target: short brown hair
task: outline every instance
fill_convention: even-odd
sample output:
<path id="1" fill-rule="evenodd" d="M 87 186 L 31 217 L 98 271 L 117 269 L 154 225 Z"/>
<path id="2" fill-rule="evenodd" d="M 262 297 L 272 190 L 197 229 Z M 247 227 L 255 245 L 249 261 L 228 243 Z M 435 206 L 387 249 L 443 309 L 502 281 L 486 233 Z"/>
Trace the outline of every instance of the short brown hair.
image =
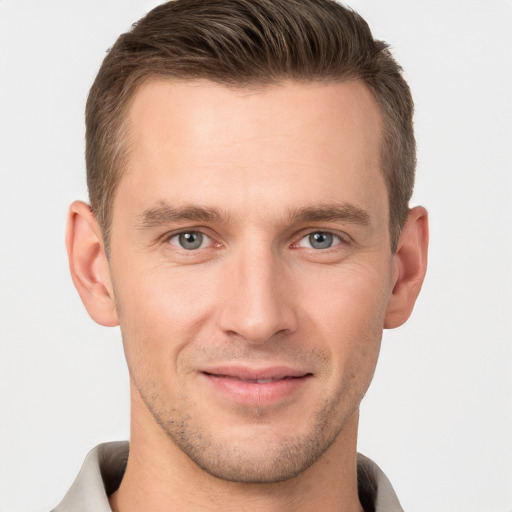
<path id="1" fill-rule="evenodd" d="M 105 58 L 89 94 L 86 110 L 86 150 L 87 180 L 91 207 L 101 227 L 108 251 L 113 202 L 126 157 L 124 120 L 136 90 L 147 78 L 164 77 L 183 79 L 208 79 L 227 86 L 246 87 L 277 84 L 288 78 L 300 81 L 339 81 L 358 78 L 372 91 L 381 109 L 384 127 L 381 146 L 382 167 L 389 195 L 391 248 L 395 252 L 400 232 L 407 217 L 414 183 L 416 152 L 412 118 L 413 103 L 409 88 L 386 43 L 374 39 L 367 24 L 357 13 L 331 0 L 175 0 L 156 7 L 118 39 Z"/>

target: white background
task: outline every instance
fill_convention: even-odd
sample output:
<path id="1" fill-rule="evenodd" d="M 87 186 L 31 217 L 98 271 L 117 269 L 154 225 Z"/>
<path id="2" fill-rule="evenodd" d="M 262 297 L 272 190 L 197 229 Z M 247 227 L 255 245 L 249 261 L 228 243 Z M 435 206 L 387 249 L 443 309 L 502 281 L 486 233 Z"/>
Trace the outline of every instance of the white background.
<path id="1" fill-rule="evenodd" d="M 414 202 L 428 206 L 431 216 L 430 272 L 412 318 L 404 328 L 385 333 L 382 354 L 373 385 L 363 403 L 359 449 L 378 462 L 390 478 L 407 512 L 475 512 L 512 511 L 512 9 L 511 0 L 468 1 L 407 1 L 357 0 L 351 4 L 368 20 L 376 36 L 391 43 L 395 56 L 405 69 L 417 104 L 418 179 Z M 0 512 L 42 512 L 57 504 L 73 480 L 87 451 L 101 441 L 128 438 L 128 382 L 118 329 L 97 327 L 88 317 L 69 279 L 63 240 L 67 205 L 75 198 L 86 199 L 83 112 L 87 92 L 108 46 L 156 3 L 152 1 L 112 1 L 0 0 L 0 167 Z"/>

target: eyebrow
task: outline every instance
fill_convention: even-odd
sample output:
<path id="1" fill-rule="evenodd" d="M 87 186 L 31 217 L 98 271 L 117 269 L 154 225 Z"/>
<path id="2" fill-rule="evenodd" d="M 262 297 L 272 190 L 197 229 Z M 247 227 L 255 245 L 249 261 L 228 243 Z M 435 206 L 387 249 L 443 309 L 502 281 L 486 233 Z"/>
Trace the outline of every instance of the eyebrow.
<path id="1" fill-rule="evenodd" d="M 185 221 L 211 223 L 225 222 L 228 216 L 223 212 L 217 209 L 199 206 L 191 206 L 173 207 L 162 201 L 155 206 L 144 211 L 137 216 L 137 227 L 141 229 L 152 228 L 175 222 L 180 222 Z"/>
<path id="2" fill-rule="evenodd" d="M 172 223 L 187 221 L 191 222 L 214 223 L 227 223 L 228 215 L 224 212 L 215 208 L 192 205 L 187 205 L 180 207 L 173 207 L 162 200 L 155 206 L 147 209 L 137 216 L 137 227 L 141 229 L 153 228 Z M 336 203 L 314 206 L 307 206 L 294 210 L 289 210 L 288 219 L 290 223 L 325 222 L 343 222 L 364 225 L 370 225 L 370 215 L 364 210 L 354 205 L 346 203 Z"/>
<path id="3" fill-rule="evenodd" d="M 298 223 L 311 222 L 343 222 L 364 225 L 368 225 L 371 223 L 370 215 L 363 209 L 348 203 L 337 203 L 300 208 L 289 213 L 290 221 Z"/>

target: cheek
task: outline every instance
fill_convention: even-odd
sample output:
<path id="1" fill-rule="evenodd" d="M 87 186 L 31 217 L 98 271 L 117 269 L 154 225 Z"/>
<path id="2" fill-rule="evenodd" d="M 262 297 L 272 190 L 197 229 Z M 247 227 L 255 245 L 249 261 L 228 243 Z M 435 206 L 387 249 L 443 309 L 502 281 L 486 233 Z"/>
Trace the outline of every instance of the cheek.
<path id="1" fill-rule="evenodd" d="M 116 268 L 116 272 L 113 276 L 113 283 L 117 307 L 127 359 L 132 360 L 139 358 L 155 360 L 157 365 L 164 365 L 175 359 L 180 351 L 193 339 L 198 337 L 211 311 L 214 295 L 205 283 L 205 276 L 200 272 L 187 272 L 161 268 L 144 268 L 143 262 L 137 262 L 130 265 L 126 262 Z"/>
<path id="2" fill-rule="evenodd" d="M 354 264 L 330 270 L 328 274 L 322 279 L 315 278 L 305 282 L 305 285 L 297 295 L 302 297 L 301 301 L 304 314 L 308 321 L 312 335 L 321 335 L 332 355 L 333 371 L 339 373 L 346 374 L 349 368 L 355 368 L 371 378 L 379 351 L 387 303 L 389 296 L 389 269 L 381 268 L 375 265 Z"/>
<path id="3" fill-rule="evenodd" d="M 390 294 L 390 269 L 382 265 L 358 263 L 352 263 L 335 268 L 315 269 L 315 272 L 302 274 L 296 295 L 300 297 L 297 301 L 306 313 L 316 317 L 327 328 L 332 328 L 335 333 L 338 327 L 343 326 L 345 332 L 355 330 L 382 330 L 384 322 L 385 311 Z"/>

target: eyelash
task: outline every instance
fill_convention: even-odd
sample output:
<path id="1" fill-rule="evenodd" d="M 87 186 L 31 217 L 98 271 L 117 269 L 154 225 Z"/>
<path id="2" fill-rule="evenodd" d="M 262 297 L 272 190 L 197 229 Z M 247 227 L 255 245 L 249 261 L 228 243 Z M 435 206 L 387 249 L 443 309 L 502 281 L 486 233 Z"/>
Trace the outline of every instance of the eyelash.
<path id="1" fill-rule="evenodd" d="M 347 244 L 347 240 L 340 235 L 330 231 L 318 230 L 308 232 L 308 233 L 303 236 L 296 242 L 291 246 L 299 248 L 300 247 L 316 251 L 324 252 L 334 248 L 340 245 Z M 321 248 L 311 246 L 312 238 L 316 235 L 320 235 L 327 238 L 332 244 L 327 247 Z M 303 241 L 307 241 L 309 244 L 309 246 L 300 245 Z M 323 240 L 317 240 L 315 241 L 321 244 Z"/>
<path id="2" fill-rule="evenodd" d="M 295 242 L 290 245 L 290 248 L 296 249 L 301 248 L 321 252 L 326 252 L 340 245 L 348 245 L 349 241 L 347 238 L 327 230 L 312 230 L 304 234 Z M 199 229 L 189 229 L 165 235 L 164 240 L 167 243 L 174 246 L 179 249 L 188 253 L 193 253 L 201 249 L 208 248 L 214 241 L 211 237 Z M 205 240 L 202 239 L 198 247 L 193 247 L 188 249 L 182 246 L 179 242 L 175 243 L 170 241 L 185 235 L 193 235 L 191 234 L 200 235 L 200 237 L 206 238 L 207 245 L 203 246 Z M 327 236 L 327 239 L 331 238 L 332 245 L 322 248 L 311 247 L 312 239 L 310 238 L 316 235 Z M 302 242 L 309 240 L 309 246 L 300 245 Z M 215 244 L 219 247 L 223 245 L 219 243 Z M 321 244 L 322 240 L 316 242 Z"/>
<path id="3" fill-rule="evenodd" d="M 204 249 L 213 242 L 212 238 L 200 230 L 196 229 L 192 229 L 188 230 L 185 230 L 167 235 L 164 238 L 165 241 L 170 244 L 173 245 L 179 249 L 188 252 L 194 252 L 200 249 Z M 175 238 L 179 240 L 179 237 L 187 235 L 193 235 L 199 235 L 204 238 L 209 242 L 206 247 L 202 247 L 205 240 L 202 240 L 199 247 L 195 248 L 188 249 L 182 246 L 178 243 L 175 244 L 170 241 Z"/>

